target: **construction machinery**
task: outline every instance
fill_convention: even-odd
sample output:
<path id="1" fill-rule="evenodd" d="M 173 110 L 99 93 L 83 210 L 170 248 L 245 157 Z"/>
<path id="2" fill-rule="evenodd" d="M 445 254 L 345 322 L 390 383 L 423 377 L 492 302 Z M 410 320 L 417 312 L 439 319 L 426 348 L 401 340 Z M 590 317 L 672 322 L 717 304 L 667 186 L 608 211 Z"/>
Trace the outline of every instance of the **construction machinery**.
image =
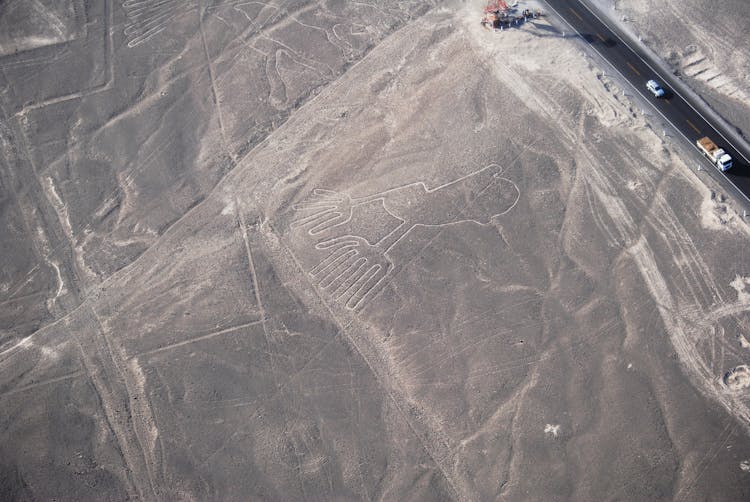
<path id="1" fill-rule="evenodd" d="M 496 14 L 500 12 L 507 13 L 510 9 L 505 0 L 490 0 L 484 9 L 485 14 L 492 13 Z"/>
<path id="2" fill-rule="evenodd" d="M 508 15 L 509 8 L 505 0 L 490 0 L 484 9 L 484 12 L 481 23 L 485 28 L 496 28 Z"/>
<path id="3" fill-rule="evenodd" d="M 496 30 L 501 30 L 515 24 L 518 25 L 530 18 L 536 18 L 541 15 L 540 11 L 533 11 L 525 8 L 519 16 L 514 14 L 518 5 L 517 1 L 509 6 L 505 0 L 490 0 L 484 8 L 481 25 L 486 28 Z"/>

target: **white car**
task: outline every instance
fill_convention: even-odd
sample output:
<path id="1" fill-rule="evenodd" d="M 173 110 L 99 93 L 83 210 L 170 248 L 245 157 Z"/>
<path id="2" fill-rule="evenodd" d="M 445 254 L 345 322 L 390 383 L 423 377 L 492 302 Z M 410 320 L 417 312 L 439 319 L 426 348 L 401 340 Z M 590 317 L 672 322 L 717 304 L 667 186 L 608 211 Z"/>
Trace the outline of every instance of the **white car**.
<path id="1" fill-rule="evenodd" d="M 659 98 L 664 96 L 665 92 L 658 82 L 654 80 L 649 80 L 646 85 L 646 87 L 655 97 Z"/>

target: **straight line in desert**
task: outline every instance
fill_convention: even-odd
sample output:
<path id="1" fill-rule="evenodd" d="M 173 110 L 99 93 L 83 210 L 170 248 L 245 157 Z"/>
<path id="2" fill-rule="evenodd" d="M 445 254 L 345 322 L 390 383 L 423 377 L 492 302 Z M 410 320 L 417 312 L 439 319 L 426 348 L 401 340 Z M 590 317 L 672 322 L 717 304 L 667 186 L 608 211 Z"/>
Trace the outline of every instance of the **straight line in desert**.
<path id="1" fill-rule="evenodd" d="M 291 114 L 284 124 L 270 133 L 261 141 L 245 153 L 241 158 L 236 160 L 235 166 L 226 173 L 217 182 L 211 190 L 206 193 L 204 199 L 178 218 L 173 224 L 153 241 L 149 249 L 157 245 L 170 230 L 196 211 L 208 200 L 212 200 L 211 196 L 235 171 L 243 161 L 262 148 L 269 140 L 277 132 L 296 115 L 316 101 L 333 92 L 344 78 L 352 71 L 367 60 L 367 56 L 378 46 L 395 36 L 399 32 L 398 30 L 382 40 L 375 46 L 369 49 L 357 62 L 350 66 L 340 75 L 326 86 L 325 90 L 313 96 Z M 96 290 L 101 291 L 108 284 L 124 276 L 146 257 L 148 252 L 144 252 L 124 267 L 110 275 L 99 284 Z M 35 334 L 61 320 L 66 318 L 89 300 L 92 294 L 87 294 L 81 298 L 81 303 L 74 310 L 44 326 L 40 327 Z M 26 280 L 39 270 L 38 263 L 27 272 Z M 256 166 L 251 166 L 250 172 Z M 207 46 L 203 45 L 206 50 Z"/>
<path id="2" fill-rule="evenodd" d="M 203 11 L 199 10 L 198 14 L 199 20 L 199 27 L 203 49 L 205 54 L 208 74 L 211 84 L 211 90 L 213 99 L 217 112 L 217 116 L 219 124 L 225 152 L 229 155 L 233 162 L 233 166 L 230 172 L 233 171 L 237 164 L 237 159 L 233 151 L 231 151 L 227 136 L 222 114 L 218 91 L 214 74 L 213 66 L 207 44 L 203 22 Z"/>
<path id="3" fill-rule="evenodd" d="M 130 358 L 148 355 L 152 355 L 158 353 L 175 349 L 186 345 L 231 333 L 241 329 L 249 327 L 262 323 L 263 319 L 250 322 L 239 325 L 226 328 L 203 335 L 181 341 L 161 347 L 141 352 L 135 354 Z"/>
<path id="4" fill-rule="evenodd" d="M 272 343 L 267 324 L 267 315 L 262 300 L 260 292 L 260 287 L 253 258 L 249 240 L 248 231 L 242 207 L 236 197 L 235 199 L 235 210 L 238 216 L 238 221 L 244 244 L 248 264 L 248 268 L 253 282 L 253 291 L 255 296 L 256 304 L 259 309 L 266 347 L 269 357 L 275 387 L 279 389 L 278 377 L 279 373 L 277 372 Z"/>
<path id="5" fill-rule="evenodd" d="M 1 395 L 0 398 L 28 391 L 40 387 L 80 377 L 86 375 L 86 372 L 82 370 L 77 370 L 77 371 L 56 377 L 51 378 L 30 384 L 18 387 L 10 390 Z"/>
<path id="6" fill-rule="evenodd" d="M 363 350 L 354 338 L 348 331 L 354 323 L 354 319 L 345 324 L 337 316 L 323 298 L 299 261 L 283 240 L 279 238 L 279 242 L 286 254 L 290 256 L 298 270 L 299 275 L 304 278 L 309 288 L 315 295 L 319 302 L 325 309 L 330 317 L 338 326 L 341 332 L 367 366 L 378 385 L 394 405 L 412 432 L 421 443 L 425 451 L 440 471 L 456 497 L 460 499 L 475 500 L 476 496 L 465 482 L 461 483 L 463 490 L 459 491 L 453 476 L 449 474 L 450 468 L 449 459 L 452 452 L 447 446 L 450 442 L 445 438 L 441 438 L 446 446 L 442 448 L 427 441 L 423 434 L 417 430 L 401 402 L 403 397 L 395 393 L 399 392 L 391 386 L 386 384 L 387 376 L 376 369 L 369 357 L 366 356 Z M 438 431 L 425 426 L 430 436 L 439 435 Z"/>

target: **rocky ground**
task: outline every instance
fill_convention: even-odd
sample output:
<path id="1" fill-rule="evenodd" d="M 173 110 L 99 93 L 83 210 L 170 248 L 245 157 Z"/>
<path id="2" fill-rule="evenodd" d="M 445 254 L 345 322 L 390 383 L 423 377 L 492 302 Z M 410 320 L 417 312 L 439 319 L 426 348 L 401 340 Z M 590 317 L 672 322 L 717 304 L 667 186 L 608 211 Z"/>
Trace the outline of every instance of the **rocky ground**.
<path id="1" fill-rule="evenodd" d="M 750 265 L 743 258 L 750 229 L 702 174 L 689 169 L 670 138 L 661 137 L 585 54 L 583 46 L 544 19 L 499 34 L 480 29 L 476 2 L 223 2 L 129 1 L 90 4 L 73 0 L 54 17 L 69 29 L 57 37 L 35 37 L 53 23 L 36 16 L 26 30 L 35 47 L 3 55 L 0 187 L 3 240 L 0 267 L 0 487 L 1 499 L 390 500 L 603 500 L 742 500 L 750 495 L 749 331 Z"/>
<path id="2" fill-rule="evenodd" d="M 600 8 L 622 23 L 626 29 L 637 35 L 660 56 L 694 89 L 717 111 L 742 132 L 745 138 L 750 138 L 750 45 L 747 40 L 750 29 L 750 3 L 740 0 L 591 0 Z"/>

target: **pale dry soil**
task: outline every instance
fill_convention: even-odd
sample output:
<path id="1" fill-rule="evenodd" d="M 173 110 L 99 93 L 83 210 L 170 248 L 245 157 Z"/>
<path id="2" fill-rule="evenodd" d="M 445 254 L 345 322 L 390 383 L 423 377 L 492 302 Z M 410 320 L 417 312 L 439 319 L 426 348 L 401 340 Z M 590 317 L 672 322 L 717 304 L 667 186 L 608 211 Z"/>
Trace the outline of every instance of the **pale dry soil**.
<path id="1" fill-rule="evenodd" d="M 609 13 L 629 30 L 640 36 L 644 42 L 668 63 L 672 69 L 702 96 L 717 111 L 742 132 L 745 138 L 750 138 L 750 30 L 750 2 L 737 0 L 591 0 L 598 6 Z"/>
<path id="2" fill-rule="evenodd" d="M 479 28 L 475 1 L 434 7 L 375 4 L 334 20 L 340 2 L 309 3 L 293 13 L 251 2 L 185 8 L 159 30 L 158 4 L 140 12 L 135 1 L 113 6 L 112 74 L 80 95 L 21 99 L 21 85 L 3 94 L 3 222 L 11 239 L 3 239 L 0 370 L 0 499 L 373 500 L 741 500 L 750 496 L 749 461 L 750 264 L 743 259 L 750 230 L 699 173 L 694 173 L 571 39 L 564 39 L 544 19 L 497 35 Z M 68 127 L 48 128 L 55 117 Z"/>

